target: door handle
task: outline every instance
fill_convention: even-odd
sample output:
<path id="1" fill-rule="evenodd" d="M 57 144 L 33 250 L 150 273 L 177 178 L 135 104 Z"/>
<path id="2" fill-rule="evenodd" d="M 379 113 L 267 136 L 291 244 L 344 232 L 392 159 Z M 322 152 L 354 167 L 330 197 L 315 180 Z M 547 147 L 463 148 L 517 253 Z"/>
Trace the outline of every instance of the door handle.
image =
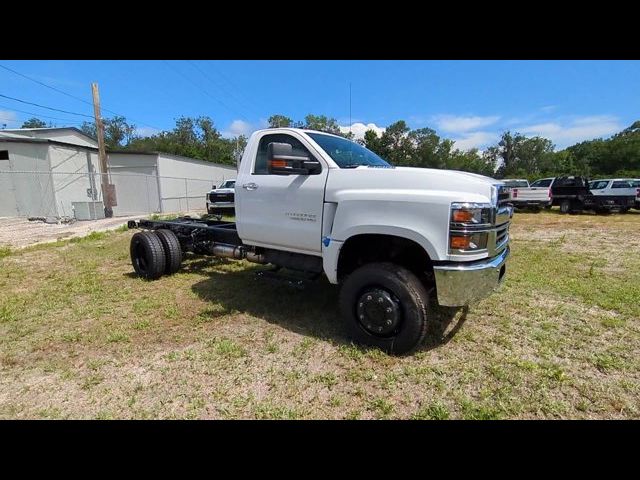
<path id="1" fill-rule="evenodd" d="M 259 186 L 255 183 L 245 183 L 247 184 L 243 184 L 242 187 L 247 190 L 256 190 L 258 187 Z"/>

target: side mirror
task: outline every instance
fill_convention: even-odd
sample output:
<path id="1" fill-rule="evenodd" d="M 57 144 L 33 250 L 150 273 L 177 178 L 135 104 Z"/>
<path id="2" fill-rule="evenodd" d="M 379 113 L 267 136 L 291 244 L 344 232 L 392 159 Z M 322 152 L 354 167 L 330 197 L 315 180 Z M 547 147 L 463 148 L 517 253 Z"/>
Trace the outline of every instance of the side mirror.
<path id="1" fill-rule="evenodd" d="M 292 145 L 287 143 L 279 143 L 273 142 L 268 144 L 267 149 L 267 168 L 269 174 L 288 175 L 292 174 L 307 175 L 316 173 L 321 170 L 321 166 L 318 161 L 308 156 L 294 155 Z"/>

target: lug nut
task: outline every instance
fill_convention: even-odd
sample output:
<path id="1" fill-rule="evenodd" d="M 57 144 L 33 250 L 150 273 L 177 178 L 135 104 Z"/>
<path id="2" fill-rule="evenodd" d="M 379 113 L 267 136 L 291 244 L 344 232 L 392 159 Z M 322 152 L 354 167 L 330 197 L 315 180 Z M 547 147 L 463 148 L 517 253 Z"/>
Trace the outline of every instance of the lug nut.
<path id="1" fill-rule="evenodd" d="M 372 296 L 370 295 L 368 295 L 367 298 L 368 301 L 372 300 Z"/>
<path id="2" fill-rule="evenodd" d="M 383 301 L 384 301 L 382 297 L 378 297 L 378 303 L 383 303 Z"/>
<path id="3" fill-rule="evenodd" d="M 391 313 L 392 311 L 391 307 L 387 307 L 386 311 L 387 313 Z"/>
<path id="4" fill-rule="evenodd" d="M 388 319 L 387 318 L 386 324 L 390 326 L 392 324 L 392 320 Z"/>

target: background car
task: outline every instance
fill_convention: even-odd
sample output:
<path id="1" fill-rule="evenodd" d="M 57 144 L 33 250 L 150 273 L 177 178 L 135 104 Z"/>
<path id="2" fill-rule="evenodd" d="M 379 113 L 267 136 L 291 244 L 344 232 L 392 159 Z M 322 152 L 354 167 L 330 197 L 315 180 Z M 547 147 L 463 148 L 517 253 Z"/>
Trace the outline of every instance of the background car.
<path id="1" fill-rule="evenodd" d="M 206 205 L 207 213 L 215 215 L 230 214 L 235 214 L 235 179 L 230 179 L 222 182 L 219 187 L 215 187 L 206 195 Z"/>

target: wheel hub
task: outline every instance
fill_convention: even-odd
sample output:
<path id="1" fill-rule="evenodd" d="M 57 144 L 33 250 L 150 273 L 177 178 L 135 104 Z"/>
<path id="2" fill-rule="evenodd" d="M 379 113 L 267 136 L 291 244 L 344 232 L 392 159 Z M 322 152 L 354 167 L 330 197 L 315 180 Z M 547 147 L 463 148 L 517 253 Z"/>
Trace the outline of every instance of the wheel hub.
<path id="1" fill-rule="evenodd" d="M 401 312 L 399 303 L 391 293 L 381 288 L 373 288 L 365 291 L 359 298 L 356 307 L 356 314 L 359 322 L 366 331 L 377 336 L 387 336 L 397 329 L 400 322 Z"/>

